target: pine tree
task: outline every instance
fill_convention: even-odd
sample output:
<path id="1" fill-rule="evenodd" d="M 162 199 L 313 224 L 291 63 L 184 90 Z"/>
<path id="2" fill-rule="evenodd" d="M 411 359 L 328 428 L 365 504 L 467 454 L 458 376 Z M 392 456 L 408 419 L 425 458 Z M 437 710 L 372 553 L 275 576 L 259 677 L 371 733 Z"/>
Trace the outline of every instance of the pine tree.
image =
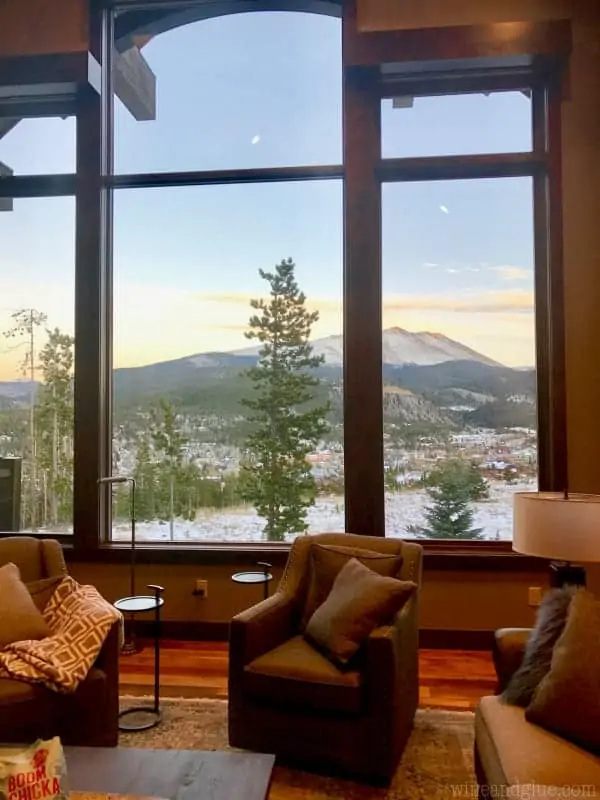
<path id="1" fill-rule="evenodd" d="M 315 355 L 309 341 L 312 327 L 318 319 L 318 312 L 307 312 L 305 295 L 301 292 L 295 279 L 295 263 L 289 258 L 276 266 L 274 273 L 259 270 L 259 275 L 270 285 L 270 299 L 251 300 L 251 307 L 259 313 L 251 317 L 246 338 L 260 342 L 258 364 L 246 372 L 252 383 L 253 394 L 241 401 L 251 412 L 248 421 L 253 428 L 246 441 L 246 455 L 241 469 L 242 495 L 266 521 L 265 534 L 268 541 L 283 541 L 287 533 L 299 533 L 306 530 L 306 511 L 315 501 L 316 485 L 306 458 L 327 430 L 325 417 L 329 409 L 328 405 L 315 406 L 315 390 L 321 381 L 310 372 L 324 362 L 324 357 Z"/>
<path id="2" fill-rule="evenodd" d="M 70 521 L 72 510 L 73 430 L 73 388 L 74 338 L 56 328 L 47 331 L 48 339 L 40 354 L 40 364 L 42 380 L 36 412 L 36 423 L 38 446 L 38 463 L 44 479 L 43 520 L 46 525 L 56 526 L 60 523 Z"/>
<path id="3" fill-rule="evenodd" d="M 429 475 L 427 493 L 433 504 L 426 508 L 425 514 L 427 525 L 423 527 L 412 527 L 411 532 L 432 539 L 481 539 L 481 528 L 473 528 L 473 511 L 470 503 L 486 498 L 488 493 L 487 484 L 475 466 L 458 459 L 450 459 L 437 468 Z"/>
<path id="4" fill-rule="evenodd" d="M 24 452 L 24 467 L 23 472 L 25 487 L 23 495 L 23 508 L 22 515 L 24 526 L 35 530 L 37 526 L 38 484 L 35 420 L 36 390 L 36 339 L 37 329 L 46 323 L 48 317 L 43 313 L 31 308 L 17 310 L 11 316 L 14 326 L 3 333 L 5 338 L 18 340 L 14 348 L 25 347 L 25 354 L 20 365 L 22 374 L 29 379 L 29 416 L 27 442 Z"/>
<path id="5" fill-rule="evenodd" d="M 157 459 L 159 494 L 158 517 L 169 519 L 170 539 L 174 540 L 175 496 L 178 473 L 181 474 L 185 447 L 187 440 L 178 429 L 175 409 L 168 400 L 162 399 L 151 410 L 151 420 L 150 433 L 155 455 Z M 166 481 L 168 492 L 164 503 L 164 485 L 163 476 L 166 476 Z"/>

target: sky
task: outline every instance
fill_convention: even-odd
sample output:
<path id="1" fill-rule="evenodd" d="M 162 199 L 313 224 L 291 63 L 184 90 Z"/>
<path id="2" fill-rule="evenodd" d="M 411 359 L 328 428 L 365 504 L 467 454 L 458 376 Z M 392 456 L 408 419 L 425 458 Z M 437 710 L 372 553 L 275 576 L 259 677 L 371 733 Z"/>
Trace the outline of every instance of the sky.
<path id="1" fill-rule="evenodd" d="M 342 226 L 343 192 L 341 180 L 304 183 L 124 190 L 115 192 L 115 366 L 135 366 L 202 352 L 244 348 L 250 300 L 266 291 L 257 273 L 290 256 L 296 260 L 298 280 L 312 308 L 320 311 L 313 338 L 342 333 Z M 306 14 L 258 13 L 222 17 L 186 26 L 157 36 L 142 51 L 157 76 L 158 120 L 137 123 L 117 100 L 115 114 L 115 169 L 119 173 L 341 163 L 342 157 L 341 24 L 338 19 Z M 443 333 L 509 366 L 528 366 L 534 361 L 532 187 L 529 179 L 392 184 L 383 186 L 383 325 Z M 10 328 L 10 314 L 18 308 L 33 307 L 48 313 L 48 325 L 73 332 L 75 200 L 68 198 L 16 200 L 13 212 L 0 213 L 0 331 Z M 412 108 L 394 108 L 391 99 L 382 104 L 382 154 L 388 157 L 530 150 L 530 101 L 519 93 L 416 99 Z M 0 142 L 0 159 L 20 174 L 73 172 L 75 163 L 75 125 L 73 120 L 24 120 Z M 0 336 L 0 380 L 18 379 L 23 349 Z"/>

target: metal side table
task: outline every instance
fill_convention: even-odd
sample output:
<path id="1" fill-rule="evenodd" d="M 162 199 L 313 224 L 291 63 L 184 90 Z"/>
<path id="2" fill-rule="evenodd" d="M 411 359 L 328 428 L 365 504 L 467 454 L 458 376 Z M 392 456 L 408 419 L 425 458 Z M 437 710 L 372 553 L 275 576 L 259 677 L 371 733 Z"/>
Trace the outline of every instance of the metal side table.
<path id="1" fill-rule="evenodd" d="M 123 731 L 142 731 L 155 727 L 161 721 L 160 700 L 160 624 L 161 620 L 160 613 L 161 608 L 164 604 L 164 598 L 160 596 L 164 591 L 163 587 L 156 585 L 148 585 L 148 589 L 153 591 L 154 595 L 138 595 L 117 600 L 113 605 L 121 612 L 128 615 L 154 611 L 155 628 L 154 633 L 154 697 L 152 706 L 144 705 L 134 706 L 121 711 L 119 715 L 119 729 Z"/>
<path id="2" fill-rule="evenodd" d="M 273 579 L 273 575 L 268 570 L 273 566 L 267 562 L 257 562 L 257 566 L 262 567 L 262 571 L 249 571 L 239 572 L 232 575 L 232 581 L 241 584 L 263 584 L 264 588 L 264 599 L 267 599 L 269 595 L 269 582 Z"/>

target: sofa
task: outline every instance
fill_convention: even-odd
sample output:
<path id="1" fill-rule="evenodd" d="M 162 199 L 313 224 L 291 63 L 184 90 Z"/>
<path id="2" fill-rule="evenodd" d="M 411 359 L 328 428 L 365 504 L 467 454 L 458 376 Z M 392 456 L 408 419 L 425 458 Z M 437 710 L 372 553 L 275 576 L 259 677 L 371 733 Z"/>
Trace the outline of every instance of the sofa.
<path id="1" fill-rule="evenodd" d="M 49 738 L 58 734 L 65 745 L 116 747 L 118 739 L 118 672 L 120 636 L 119 625 L 117 622 L 112 628 L 95 663 L 86 678 L 73 694 L 59 694 L 42 686 L 0 677 L 0 743 L 28 743 L 40 738 Z M 44 579 L 66 576 L 67 571 L 61 546 L 57 541 L 23 536 L 0 538 L 0 566 L 12 562 L 19 568 L 23 582 L 32 586 Z"/>
<path id="2" fill-rule="evenodd" d="M 577 787 L 578 794 L 573 791 L 569 796 L 592 797 L 600 794 L 600 758 L 570 742 L 526 720 L 524 708 L 504 704 L 499 695 L 482 697 L 475 714 L 475 765 L 480 797 L 552 797 L 562 796 L 549 788 L 544 795 L 544 787 Z M 498 678 L 498 691 L 502 692 L 521 662 L 530 629 L 514 629 L 502 629 L 496 632 L 493 653 L 494 662 Z M 585 713 L 585 709 L 573 709 L 574 713 Z M 536 794 L 531 794 L 534 785 Z"/>
<path id="3" fill-rule="evenodd" d="M 233 747 L 275 753 L 281 760 L 319 772 L 348 774 L 372 783 L 386 783 L 392 776 L 411 732 L 418 699 L 418 591 L 414 594 L 389 624 L 375 629 L 369 637 L 353 667 L 345 670 L 338 669 L 303 638 L 301 622 L 310 579 L 310 549 L 316 545 L 355 548 L 389 556 L 403 556 L 398 578 L 421 584 L 422 547 L 401 540 L 359 536 L 350 534 L 328 533 L 298 537 L 292 546 L 282 579 L 274 595 L 232 618 L 230 629 L 229 703 L 229 741 Z"/>

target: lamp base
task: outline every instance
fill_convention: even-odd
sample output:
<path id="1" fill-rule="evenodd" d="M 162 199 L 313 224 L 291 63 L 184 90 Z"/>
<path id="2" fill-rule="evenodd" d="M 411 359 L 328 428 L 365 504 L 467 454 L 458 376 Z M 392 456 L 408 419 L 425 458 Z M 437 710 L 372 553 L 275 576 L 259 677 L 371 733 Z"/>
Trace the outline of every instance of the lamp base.
<path id="1" fill-rule="evenodd" d="M 550 583 L 553 588 L 559 588 L 567 586 L 575 586 L 586 587 L 586 575 L 584 567 L 566 562 L 550 562 Z"/>

